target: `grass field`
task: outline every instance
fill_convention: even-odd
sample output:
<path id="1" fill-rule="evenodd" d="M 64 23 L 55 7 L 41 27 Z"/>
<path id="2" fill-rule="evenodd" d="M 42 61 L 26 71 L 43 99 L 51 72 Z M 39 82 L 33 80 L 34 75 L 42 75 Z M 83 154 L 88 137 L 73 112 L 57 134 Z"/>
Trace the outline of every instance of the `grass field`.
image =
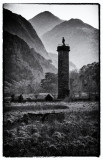
<path id="1" fill-rule="evenodd" d="M 9 157 L 22 157 L 45 156 L 99 156 L 99 145 L 100 147 L 99 140 L 100 139 L 99 132 L 99 125 L 100 121 L 99 104 L 98 102 L 73 102 L 69 103 L 65 102 L 35 102 L 37 103 L 31 102 L 33 103 L 15 103 L 5 104 L 4 109 L 4 119 L 3 126 L 4 130 L 3 137 L 3 152 L 4 156 Z"/>

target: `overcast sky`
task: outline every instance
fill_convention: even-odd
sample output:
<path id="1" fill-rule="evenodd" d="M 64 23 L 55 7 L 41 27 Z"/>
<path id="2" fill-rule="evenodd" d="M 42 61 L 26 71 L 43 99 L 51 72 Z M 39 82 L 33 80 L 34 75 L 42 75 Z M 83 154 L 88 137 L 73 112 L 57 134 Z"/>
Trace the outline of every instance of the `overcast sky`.
<path id="1" fill-rule="evenodd" d="M 67 5 L 50 5 L 34 4 L 12 4 L 8 3 L 10 4 L 6 4 L 5 3 L 4 8 L 11 10 L 13 12 L 21 15 L 28 20 L 30 19 L 41 12 L 45 11 L 49 11 L 58 17 L 64 20 L 68 20 L 72 18 L 78 18 L 85 22 L 86 23 L 90 24 L 91 25 L 96 28 L 100 28 L 98 26 L 98 5 L 69 5 L 71 4 Z"/>

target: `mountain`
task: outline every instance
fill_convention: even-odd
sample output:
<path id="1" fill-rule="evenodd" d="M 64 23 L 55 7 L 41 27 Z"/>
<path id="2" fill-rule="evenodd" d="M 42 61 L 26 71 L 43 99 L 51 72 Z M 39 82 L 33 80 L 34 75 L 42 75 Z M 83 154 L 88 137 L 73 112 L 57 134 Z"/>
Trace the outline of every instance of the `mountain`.
<path id="1" fill-rule="evenodd" d="M 33 28 L 31 24 L 26 19 L 21 16 L 11 12 L 12 11 L 10 11 L 6 9 L 4 9 L 3 12 L 3 27 L 4 31 L 6 31 L 14 35 L 16 35 L 22 39 L 27 43 L 30 48 L 34 48 L 35 52 L 39 53 L 40 55 L 44 57 L 44 58 L 49 60 L 49 58 L 51 62 L 52 60 L 52 64 L 56 66 L 54 61 L 58 61 L 53 59 L 55 58 L 50 54 L 48 54 L 42 42 L 38 36 L 36 32 Z M 52 19 L 51 19 L 52 25 L 50 26 L 54 26 L 53 24 L 55 24 L 55 25 L 60 22 L 62 21 L 51 14 L 50 13 L 51 12 L 45 12 L 43 13 L 48 13 L 51 15 Z M 44 28 L 42 27 L 46 25 L 44 25 L 40 28 Z M 53 19 L 53 17 L 55 19 L 53 21 Z M 57 19 L 57 23 L 56 21 Z M 49 26 L 48 24 L 47 26 Z"/>
<path id="2" fill-rule="evenodd" d="M 4 9 L 3 12 L 3 27 L 4 31 L 6 31 L 14 35 L 16 35 L 21 38 L 28 44 L 30 48 L 34 48 L 35 51 L 39 53 L 39 54 L 47 59 L 48 59 L 48 55 L 47 51 L 46 51 L 44 46 L 42 42 L 38 36 L 36 32 L 33 28 L 31 24 L 26 19 L 19 15 L 15 14 L 10 11 L 6 9 Z"/>
<path id="3" fill-rule="evenodd" d="M 62 40 L 62 36 L 63 37 L 65 38 L 65 42 L 69 44 L 70 48 L 70 61 L 71 61 L 75 64 L 78 69 L 82 67 L 84 65 L 89 64 L 95 61 L 98 62 L 99 56 L 99 31 L 91 26 L 78 19 L 70 19 L 69 21 L 65 21 L 56 26 L 51 30 L 44 34 L 41 38 L 48 52 L 57 53 L 56 51 L 57 49 L 58 44 L 60 44 Z"/>
<path id="4" fill-rule="evenodd" d="M 53 28 L 54 27 L 64 21 L 55 16 L 50 12 L 48 11 L 44 11 L 46 12 L 43 12 L 37 15 L 31 19 L 29 21 L 37 32 L 40 37 L 42 36 L 40 35 L 42 35 Z"/>
<path id="5" fill-rule="evenodd" d="M 4 93 L 29 93 L 33 92 L 37 89 L 42 78 L 44 78 L 46 72 L 58 73 L 55 67 L 47 60 L 38 54 L 33 48 L 31 49 L 28 45 L 27 43 L 17 36 L 10 33 L 4 31 L 3 36 L 3 53 L 4 63 L 3 61 L 4 67 Z"/>

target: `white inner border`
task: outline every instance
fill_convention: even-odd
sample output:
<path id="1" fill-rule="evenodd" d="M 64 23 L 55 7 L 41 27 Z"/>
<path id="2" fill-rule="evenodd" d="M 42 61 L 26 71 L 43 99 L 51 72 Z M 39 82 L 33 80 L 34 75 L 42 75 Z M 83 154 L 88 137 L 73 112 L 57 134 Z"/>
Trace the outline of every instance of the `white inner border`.
<path id="1" fill-rule="evenodd" d="M 100 37 L 101 37 L 100 44 L 100 55 L 101 71 L 101 129 L 101 153 L 99 159 L 102 160 L 103 160 L 103 129 L 103 106 L 102 108 L 103 102 L 102 98 L 103 92 L 102 88 L 103 88 L 102 82 L 103 76 L 103 62 L 102 64 L 103 56 L 103 52 L 102 54 L 103 48 L 102 50 L 103 46 L 102 38 L 103 36 L 103 23 L 102 19 L 103 15 L 103 1 L 101 0 L 0 0 L 0 31 L 0 90 L 1 88 L 0 95 L 0 126 L 0 160 L 5 159 L 3 160 L 8 159 L 4 157 L 3 156 L 3 147 L 2 149 L 3 143 L 3 127 L 2 129 L 3 122 L 2 124 L 3 118 L 3 50 L 2 43 L 3 45 L 2 34 L 3 33 L 2 26 L 3 25 L 2 18 L 2 7 L 3 3 L 35 3 L 33 4 L 38 3 L 99 3 L 100 5 L 100 30 L 101 28 Z M 74 159 L 78 160 L 81 159 L 90 160 L 88 159 L 95 160 L 99 158 L 97 157 L 58 157 L 60 158 L 55 158 L 56 159 Z M 30 158 L 15 158 L 18 159 L 24 159 L 22 160 L 28 159 L 32 159 Z M 54 158 L 43 158 L 44 159 L 54 159 Z M 16 159 L 14 158 L 8 158 L 10 159 Z M 36 159 L 34 156 L 33 159 Z M 38 159 L 42 159 L 41 158 L 37 158 Z"/>

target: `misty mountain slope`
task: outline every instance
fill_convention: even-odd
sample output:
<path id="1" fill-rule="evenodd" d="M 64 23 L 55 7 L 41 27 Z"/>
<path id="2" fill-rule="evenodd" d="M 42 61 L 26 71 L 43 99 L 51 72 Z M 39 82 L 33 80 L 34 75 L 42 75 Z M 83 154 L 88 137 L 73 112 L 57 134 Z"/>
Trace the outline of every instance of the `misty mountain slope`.
<path id="1" fill-rule="evenodd" d="M 37 52 L 41 55 L 46 58 L 48 57 L 48 55 L 47 51 L 46 51 L 44 46 L 42 42 L 38 36 L 36 32 L 33 28 L 31 24 L 26 19 L 19 15 L 15 14 L 10 11 L 6 9 L 3 9 L 3 27 L 4 31 L 8 31 L 10 33 L 16 35 L 21 38 L 28 44 L 30 48 L 34 48 L 36 52 Z"/>
<path id="2" fill-rule="evenodd" d="M 78 68 L 82 67 L 82 66 L 95 61 L 98 61 L 98 55 L 99 57 L 98 48 L 99 44 L 98 37 L 99 35 L 98 30 L 89 25 L 78 19 L 71 19 L 71 20 L 63 22 L 60 24 L 56 26 L 50 31 L 46 33 L 42 36 L 42 40 L 48 52 L 51 52 L 56 53 L 57 46 L 62 42 L 62 37 L 64 37 L 66 41 L 65 42 L 70 45 L 70 61 L 72 61 L 77 67 Z"/>
<path id="3" fill-rule="evenodd" d="M 40 37 L 45 33 L 50 30 L 54 27 L 64 21 L 55 16 L 50 12 L 48 11 L 44 11 L 46 12 L 43 12 L 37 15 L 31 19 L 29 21 L 37 32 Z"/>
<path id="4" fill-rule="evenodd" d="M 4 32 L 3 39 L 4 41 L 3 46 L 4 64 L 4 92 L 11 93 L 11 92 L 16 93 L 14 92 L 22 93 L 20 92 L 27 93 L 31 92 L 30 88 L 36 89 L 36 84 L 40 83 L 41 79 L 44 78 L 45 72 L 49 72 L 50 71 L 54 73 L 58 72 L 57 71 L 54 66 L 53 66 L 46 60 L 32 49 L 30 49 L 26 42 L 25 42 L 21 39 L 18 37 L 7 32 Z"/>

